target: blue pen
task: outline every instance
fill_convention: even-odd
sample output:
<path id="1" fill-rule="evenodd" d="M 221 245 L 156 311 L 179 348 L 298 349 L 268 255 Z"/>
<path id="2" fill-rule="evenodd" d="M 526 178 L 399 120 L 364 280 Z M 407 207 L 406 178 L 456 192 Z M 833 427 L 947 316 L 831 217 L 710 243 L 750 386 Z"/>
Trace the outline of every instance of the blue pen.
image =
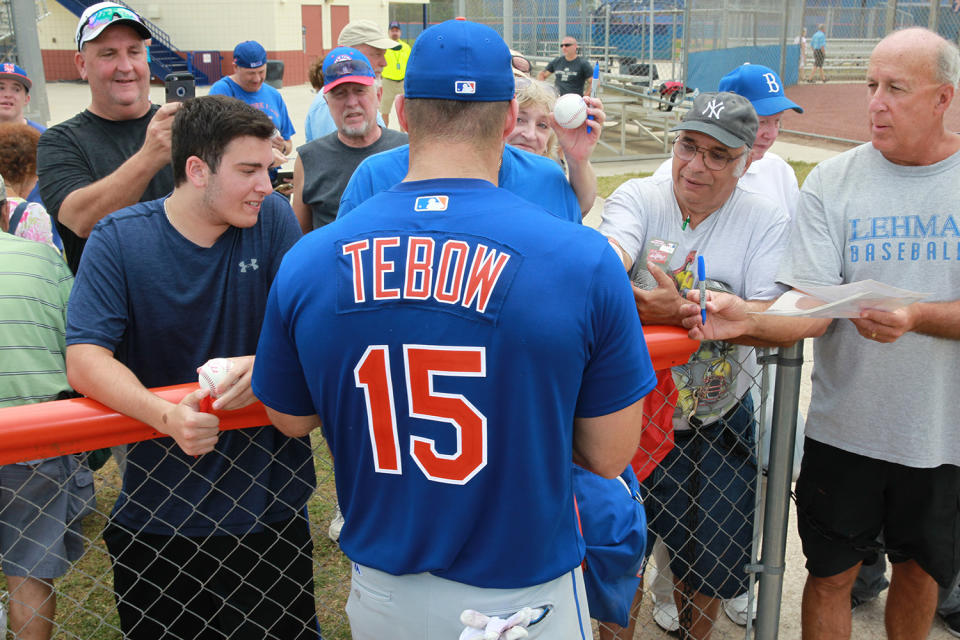
<path id="1" fill-rule="evenodd" d="M 705 325 L 706 321 L 706 287 L 705 262 L 702 255 L 698 255 L 697 260 L 697 267 L 700 296 L 700 306 L 702 323 Z"/>
<path id="2" fill-rule="evenodd" d="M 595 98 L 597 93 L 599 82 L 600 69 L 599 68 L 599 62 L 596 62 L 594 66 L 593 73 L 593 78 L 591 86 L 590 97 Z M 588 124 L 586 130 L 588 134 L 591 133 L 591 128 Z M 594 116 L 588 115 L 588 120 L 594 120 Z"/>

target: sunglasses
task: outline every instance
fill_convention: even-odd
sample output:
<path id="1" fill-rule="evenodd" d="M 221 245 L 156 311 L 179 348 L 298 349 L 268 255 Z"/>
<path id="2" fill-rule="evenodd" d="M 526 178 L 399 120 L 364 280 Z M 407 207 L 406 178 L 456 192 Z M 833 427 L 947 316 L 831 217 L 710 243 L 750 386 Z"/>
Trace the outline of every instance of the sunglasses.
<path id="1" fill-rule="evenodd" d="M 560 46 L 562 48 L 570 47 L 576 45 L 573 43 L 561 43 Z"/>
<path id="2" fill-rule="evenodd" d="M 132 20 L 142 24 L 142 20 L 139 15 L 127 8 L 116 6 L 106 7 L 95 12 L 89 16 L 80 30 L 77 35 L 77 46 L 80 47 L 84 35 L 87 31 L 99 29 L 117 20 Z"/>

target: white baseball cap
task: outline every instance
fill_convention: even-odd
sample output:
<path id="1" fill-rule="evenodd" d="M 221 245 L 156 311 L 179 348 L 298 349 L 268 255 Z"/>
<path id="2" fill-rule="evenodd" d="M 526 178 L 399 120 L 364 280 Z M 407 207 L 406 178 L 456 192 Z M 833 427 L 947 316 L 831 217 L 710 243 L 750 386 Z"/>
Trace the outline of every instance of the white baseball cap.
<path id="1" fill-rule="evenodd" d="M 85 9 L 78 22 L 75 39 L 79 51 L 84 43 L 95 39 L 109 26 L 119 23 L 125 23 L 132 27 L 145 39 L 153 38 L 150 31 L 144 24 L 142 19 L 136 12 L 129 8 L 112 2 L 100 2 Z"/>

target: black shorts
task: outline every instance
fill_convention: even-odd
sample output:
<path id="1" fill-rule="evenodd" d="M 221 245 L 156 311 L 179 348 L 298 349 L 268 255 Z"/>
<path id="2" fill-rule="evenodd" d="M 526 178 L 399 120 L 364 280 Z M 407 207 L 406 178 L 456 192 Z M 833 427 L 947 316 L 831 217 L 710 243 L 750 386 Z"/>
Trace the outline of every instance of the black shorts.
<path id="1" fill-rule="evenodd" d="M 798 527 L 808 570 L 814 577 L 827 577 L 841 573 L 862 561 L 871 564 L 880 552 L 885 551 L 893 564 L 913 559 L 944 588 L 949 588 L 960 567 L 960 467 L 947 465 L 931 468 L 915 468 L 858 455 L 806 438 L 800 474 L 796 486 Z M 882 531 L 885 542 L 882 550 L 876 541 Z"/>
<path id="2" fill-rule="evenodd" d="M 813 49 L 814 57 L 814 67 L 823 67 L 825 56 L 825 49 Z"/>
<path id="3" fill-rule="evenodd" d="M 132 531 L 112 523 L 108 525 L 103 534 L 113 564 L 115 596 L 124 637 L 133 640 L 185 639 L 208 640 L 265 640 L 317 640 L 319 633 L 315 612 L 313 581 L 312 542 L 306 517 L 301 514 L 287 520 L 267 525 L 263 531 L 239 536 L 220 535 L 203 538 L 158 535 Z"/>

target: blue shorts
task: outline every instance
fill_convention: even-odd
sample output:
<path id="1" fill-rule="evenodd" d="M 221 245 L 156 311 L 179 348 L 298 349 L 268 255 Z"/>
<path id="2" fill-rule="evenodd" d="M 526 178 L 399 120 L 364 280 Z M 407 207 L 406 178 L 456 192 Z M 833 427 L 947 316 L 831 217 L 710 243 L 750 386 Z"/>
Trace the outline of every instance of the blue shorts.
<path id="1" fill-rule="evenodd" d="M 675 432 L 675 447 L 642 484 L 645 491 L 645 505 L 650 530 L 663 539 L 671 558 L 670 567 L 675 577 L 693 590 L 709 597 L 729 599 L 746 591 L 749 577 L 744 567 L 750 563 L 755 508 L 757 469 L 754 442 L 754 422 L 752 402 L 747 394 L 738 406 L 715 423 Z"/>
<path id="2" fill-rule="evenodd" d="M 0 466 L 0 554 L 3 574 L 11 576 L 51 579 L 64 575 L 85 550 L 81 526 L 82 517 L 91 512 L 95 506 L 92 472 L 84 465 L 78 464 L 76 456 L 68 455 L 42 460 L 34 464 L 12 464 Z"/>

